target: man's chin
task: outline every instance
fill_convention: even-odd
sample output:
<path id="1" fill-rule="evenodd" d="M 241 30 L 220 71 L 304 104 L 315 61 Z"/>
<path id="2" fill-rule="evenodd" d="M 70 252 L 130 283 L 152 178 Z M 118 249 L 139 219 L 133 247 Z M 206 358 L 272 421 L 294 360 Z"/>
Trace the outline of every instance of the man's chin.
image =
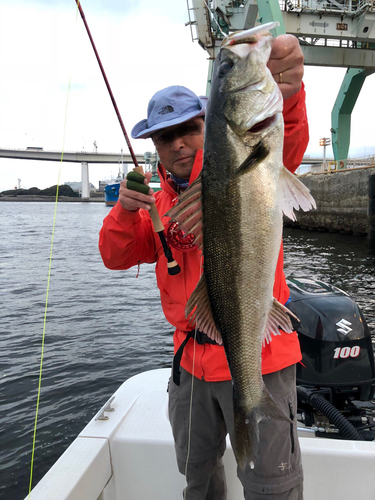
<path id="1" fill-rule="evenodd" d="M 188 180 L 190 177 L 194 162 L 194 158 L 185 158 L 187 159 L 177 161 L 173 163 L 169 170 L 170 173 L 179 178 Z"/>

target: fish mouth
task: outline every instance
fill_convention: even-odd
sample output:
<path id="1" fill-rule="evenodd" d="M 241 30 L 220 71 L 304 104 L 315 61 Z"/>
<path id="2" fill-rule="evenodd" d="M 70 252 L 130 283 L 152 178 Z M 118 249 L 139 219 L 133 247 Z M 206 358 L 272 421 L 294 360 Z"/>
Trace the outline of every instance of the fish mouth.
<path id="1" fill-rule="evenodd" d="M 256 82 L 249 84 L 244 85 L 241 87 L 237 89 L 233 89 L 230 93 L 241 92 L 261 91 L 265 88 L 266 84 L 266 79 L 264 78 Z"/>
<path id="2" fill-rule="evenodd" d="M 276 22 L 272 22 L 258 26 L 252 28 L 244 31 L 240 31 L 233 33 L 224 39 L 222 43 L 222 48 L 239 44 L 244 43 L 249 43 L 251 44 L 255 42 L 264 35 L 270 35 L 270 30 L 274 29 L 276 26 L 280 26 L 280 24 L 277 20 Z"/>
<path id="3" fill-rule="evenodd" d="M 277 120 L 277 116 L 275 113 L 275 115 L 268 117 L 265 119 L 257 123 L 249 129 L 247 131 L 248 133 L 255 134 L 261 132 L 275 124 Z"/>

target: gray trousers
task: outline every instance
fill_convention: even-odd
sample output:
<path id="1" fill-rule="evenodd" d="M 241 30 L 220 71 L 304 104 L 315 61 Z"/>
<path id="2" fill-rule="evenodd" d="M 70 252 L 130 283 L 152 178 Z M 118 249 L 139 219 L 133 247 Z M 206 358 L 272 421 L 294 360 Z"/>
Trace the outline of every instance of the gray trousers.
<path id="1" fill-rule="evenodd" d="M 222 459 L 226 446 L 226 436 L 228 432 L 232 443 L 234 425 L 233 420 L 232 385 L 231 381 L 219 382 L 206 382 L 194 377 L 191 430 L 189 439 L 189 421 L 192 375 L 181 368 L 181 385 L 176 387 L 171 377 L 169 385 L 169 416 L 174 437 L 176 454 L 179 471 L 186 476 L 187 486 L 184 492 L 186 500 L 226 500 L 226 487 L 225 474 Z M 295 376 L 296 370 L 294 365 L 277 372 L 263 376 L 264 383 L 278 406 L 283 410 L 286 415 L 294 416 L 293 423 L 277 420 L 263 420 L 259 423 L 260 443 L 260 452 L 253 470 L 249 466 L 243 471 L 238 468 L 237 474 L 243 486 L 245 500 L 303 500 L 303 478 L 300 449 L 297 435 L 296 414 L 297 408 Z M 189 446 L 189 460 L 186 467 Z"/>

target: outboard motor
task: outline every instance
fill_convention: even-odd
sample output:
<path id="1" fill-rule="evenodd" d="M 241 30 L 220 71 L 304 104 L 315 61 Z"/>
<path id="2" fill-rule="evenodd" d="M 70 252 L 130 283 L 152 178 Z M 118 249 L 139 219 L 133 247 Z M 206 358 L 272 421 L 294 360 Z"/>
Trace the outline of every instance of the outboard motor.
<path id="1" fill-rule="evenodd" d="M 292 299 L 287 306 L 299 319 L 299 322 L 293 320 L 293 325 L 298 334 L 302 353 L 302 361 L 297 366 L 297 390 L 299 411 L 304 424 L 315 429 L 316 434 L 347 439 L 362 439 L 371 440 L 375 439 L 375 404 L 370 401 L 374 397 L 375 385 L 374 356 L 371 335 L 365 319 L 357 304 L 344 292 L 336 287 L 324 283 L 303 278 L 288 277 L 287 281 Z"/>

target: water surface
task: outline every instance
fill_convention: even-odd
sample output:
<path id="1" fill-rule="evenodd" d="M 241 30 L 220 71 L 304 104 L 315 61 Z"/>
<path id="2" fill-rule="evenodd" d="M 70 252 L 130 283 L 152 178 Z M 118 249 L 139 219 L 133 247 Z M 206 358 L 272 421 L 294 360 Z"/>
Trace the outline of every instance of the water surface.
<path id="1" fill-rule="evenodd" d="M 165 320 L 160 306 L 153 265 L 142 265 L 137 279 L 137 268 L 126 271 L 110 271 L 103 266 L 98 250 L 98 232 L 109 208 L 97 203 L 58 203 L 45 336 L 42 384 L 35 456 L 33 486 L 41 478 L 98 410 L 125 379 L 142 371 L 170 366 L 173 352 L 171 327 Z M 33 431 L 37 393 L 54 207 L 53 203 L 1 202 L 0 207 L 1 232 L 0 247 L 0 335 L 0 499 L 22 500 L 28 492 Z M 285 229 L 284 241 L 286 274 L 322 280 L 341 287 L 355 298 L 363 310 L 371 329 L 375 331 L 374 262 L 363 237 Z"/>

